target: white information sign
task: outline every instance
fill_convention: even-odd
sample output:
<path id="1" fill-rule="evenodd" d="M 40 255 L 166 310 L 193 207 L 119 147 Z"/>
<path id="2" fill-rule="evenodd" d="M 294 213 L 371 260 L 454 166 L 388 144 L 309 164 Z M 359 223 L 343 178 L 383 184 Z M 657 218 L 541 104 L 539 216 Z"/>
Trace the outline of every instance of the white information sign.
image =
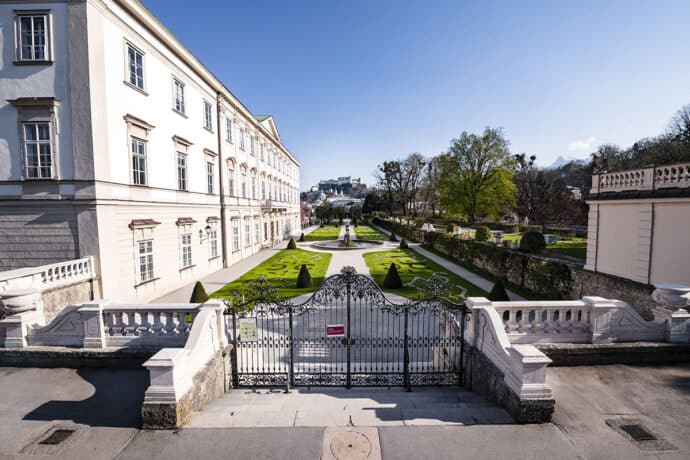
<path id="1" fill-rule="evenodd" d="M 240 340 L 243 342 L 255 342 L 258 340 L 257 325 L 257 320 L 254 316 L 254 318 L 239 318 L 239 330 Z"/>

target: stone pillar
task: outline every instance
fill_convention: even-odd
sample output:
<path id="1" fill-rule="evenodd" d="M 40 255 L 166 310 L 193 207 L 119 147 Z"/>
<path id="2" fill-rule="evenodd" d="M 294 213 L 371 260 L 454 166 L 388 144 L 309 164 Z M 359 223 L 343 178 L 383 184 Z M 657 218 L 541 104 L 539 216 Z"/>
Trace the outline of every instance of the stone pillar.
<path id="1" fill-rule="evenodd" d="M 4 329 L 5 342 L 4 345 L 7 348 L 23 348 L 27 346 L 26 336 L 30 327 L 34 325 L 44 326 L 45 322 L 41 290 L 33 288 L 27 288 L 7 291 L 0 293 L 0 308 L 6 316 L 0 321 L 0 329 Z"/>
<path id="2" fill-rule="evenodd" d="M 106 300 L 99 300 L 94 302 L 82 305 L 78 311 L 82 314 L 84 330 L 83 348 L 105 348 L 106 346 L 103 316 L 103 307 L 110 302 Z"/>
<path id="3" fill-rule="evenodd" d="M 591 308 L 590 323 L 591 323 L 592 343 L 610 343 L 614 337 L 611 336 L 611 325 L 612 311 L 617 308 L 616 304 L 611 300 L 596 296 L 586 296 L 581 299 Z"/>
<path id="4" fill-rule="evenodd" d="M 655 318 L 666 321 L 666 328 L 665 341 L 673 343 L 690 343 L 690 313 L 688 313 L 688 306 L 690 306 L 690 287 L 670 284 L 655 285 L 656 289 L 652 294 L 653 299 L 659 306 L 653 310 Z"/>

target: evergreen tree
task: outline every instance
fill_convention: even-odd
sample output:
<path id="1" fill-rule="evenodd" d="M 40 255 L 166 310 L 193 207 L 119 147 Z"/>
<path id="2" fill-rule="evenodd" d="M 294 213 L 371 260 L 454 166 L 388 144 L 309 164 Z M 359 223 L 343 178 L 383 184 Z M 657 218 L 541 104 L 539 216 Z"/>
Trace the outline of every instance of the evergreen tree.
<path id="1" fill-rule="evenodd" d="M 397 268 L 394 263 L 391 263 L 386 276 L 383 283 L 384 287 L 388 289 L 399 289 L 403 287 L 403 283 L 397 270 Z"/>
<path id="2" fill-rule="evenodd" d="M 287 249 L 294 250 L 292 249 L 297 249 L 296 243 L 295 242 L 293 238 L 291 238 L 287 246 Z"/>
<path id="3" fill-rule="evenodd" d="M 510 299 L 506 291 L 502 280 L 497 280 L 487 298 L 492 301 L 509 301 Z"/>
<path id="4" fill-rule="evenodd" d="M 302 264 L 300 271 L 297 278 L 296 284 L 296 288 L 312 288 L 312 279 L 310 274 L 307 268 L 306 264 Z"/>
<path id="5" fill-rule="evenodd" d="M 204 287 L 200 281 L 197 281 L 195 285 L 190 299 L 190 303 L 202 303 L 208 301 L 208 296 L 206 292 Z"/>

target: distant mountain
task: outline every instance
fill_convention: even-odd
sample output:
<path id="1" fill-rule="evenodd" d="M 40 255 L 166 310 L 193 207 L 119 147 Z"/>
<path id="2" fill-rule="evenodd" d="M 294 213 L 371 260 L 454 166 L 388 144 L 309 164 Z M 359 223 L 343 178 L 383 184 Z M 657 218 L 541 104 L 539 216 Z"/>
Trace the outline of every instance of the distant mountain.
<path id="1" fill-rule="evenodd" d="M 547 169 L 557 169 L 571 162 L 581 165 L 587 164 L 588 159 L 583 159 L 570 157 L 567 159 L 562 156 L 558 156 L 556 160 L 549 166 L 548 165 Z"/>

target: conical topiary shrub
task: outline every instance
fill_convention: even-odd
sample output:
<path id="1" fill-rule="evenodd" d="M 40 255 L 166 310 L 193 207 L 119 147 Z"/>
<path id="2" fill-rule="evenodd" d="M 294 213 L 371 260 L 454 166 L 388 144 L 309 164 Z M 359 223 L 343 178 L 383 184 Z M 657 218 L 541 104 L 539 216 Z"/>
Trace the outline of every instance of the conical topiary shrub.
<path id="1" fill-rule="evenodd" d="M 203 285 L 200 281 L 197 281 L 195 285 L 190 299 L 190 303 L 202 303 L 208 301 L 208 296 Z"/>
<path id="2" fill-rule="evenodd" d="M 396 267 L 394 263 L 391 263 L 386 276 L 383 283 L 384 287 L 388 289 L 399 289 L 403 287 L 402 281 Z"/>
<path id="3" fill-rule="evenodd" d="M 499 279 L 494 285 L 491 291 L 488 296 L 488 299 L 492 301 L 509 301 L 510 299 L 506 291 L 502 280 Z"/>
<path id="4" fill-rule="evenodd" d="M 305 237 L 304 233 L 301 233 L 299 240 L 299 242 L 303 242 L 305 241 Z"/>
<path id="5" fill-rule="evenodd" d="M 405 238 L 402 238 L 399 246 L 401 250 L 402 249 L 408 249 L 408 244 Z"/>
<path id="6" fill-rule="evenodd" d="M 389 238 L 389 241 L 393 242 L 397 242 L 398 241 L 394 233 L 392 231 Z"/>
<path id="7" fill-rule="evenodd" d="M 312 279 L 310 274 L 307 268 L 306 264 L 302 264 L 300 271 L 297 278 L 296 284 L 296 288 L 312 288 Z"/>
<path id="8" fill-rule="evenodd" d="M 292 237 L 289 241 L 288 246 L 287 244 L 287 249 L 297 249 L 296 243 L 295 242 L 293 238 Z"/>

